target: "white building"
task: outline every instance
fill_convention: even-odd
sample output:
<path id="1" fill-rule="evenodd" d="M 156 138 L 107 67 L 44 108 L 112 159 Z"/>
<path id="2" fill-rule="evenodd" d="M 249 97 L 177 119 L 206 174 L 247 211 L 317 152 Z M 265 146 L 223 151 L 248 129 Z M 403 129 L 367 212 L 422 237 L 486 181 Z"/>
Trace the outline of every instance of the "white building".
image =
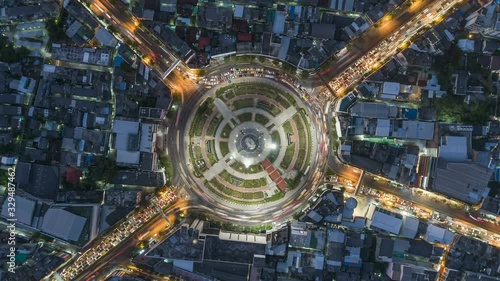
<path id="1" fill-rule="evenodd" d="M 157 124 L 139 123 L 138 121 L 120 120 L 119 119 L 114 122 L 113 132 L 115 137 L 115 144 L 114 146 L 117 152 L 116 161 L 118 165 L 127 166 L 138 166 L 141 161 L 141 153 L 152 154 L 152 157 L 146 157 L 152 161 L 156 161 L 154 150 L 156 139 Z"/>
<path id="2" fill-rule="evenodd" d="M 40 230 L 48 234 L 67 241 L 78 241 L 87 220 L 86 218 L 76 215 L 61 208 L 50 208 L 45 214 L 43 218 L 43 222 Z"/>
<path id="3" fill-rule="evenodd" d="M 424 240 L 430 243 L 450 244 L 453 240 L 455 236 L 453 233 L 446 229 L 430 224 L 429 224 L 427 228 L 427 230 L 424 236 Z"/>
<path id="4" fill-rule="evenodd" d="M 382 99 L 386 99 L 391 100 L 395 99 L 398 94 L 399 94 L 400 88 L 400 83 L 392 82 L 384 82 L 380 93 L 380 98 Z"/>
<path id="5" fill-rule="evenodd" d="M 402 220 L 402 216 L 391 212 L 387 210 L 376 207 L 374 204 L 370 204 L 366 215 L 367 221 L 367 227 L 374 229 L 379 230 L 398 235 L 400 233 L 403 221 Z"/>

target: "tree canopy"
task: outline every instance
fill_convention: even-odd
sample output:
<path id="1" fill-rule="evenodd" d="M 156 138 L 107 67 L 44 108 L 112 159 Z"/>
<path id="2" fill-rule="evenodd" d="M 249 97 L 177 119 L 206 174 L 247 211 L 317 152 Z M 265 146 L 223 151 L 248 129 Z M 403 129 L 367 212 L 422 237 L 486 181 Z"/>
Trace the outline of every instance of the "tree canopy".
<path id="1" fill-rule="evenodd" d="M 115 177 L 116 171 L 115 161 L 111 159 L 104 157 L 97 157 L 93 164 L 89 167 L 89 180 L 94 181 L 100 181 L 108 183 Z"/>
<path id="2" fill-rule="evenodd" d="M 56 42 L 61 40 L 65 38 L 66 36 L 64 29 L 64 27 L 62 21 L 57 18 L 52 18 L 45 21 L 46 28 L 49 34 L 50 39 L 52 42 Z"/>
<path id="3" fill-rule="evenodd" d="M 435 106 L 437 110 L 437 117 L 438 121 L 465 123 L 483 123 L 489 120 L 491 115 L 493 114 L 494 104 L 486 101 L 480 101 L 472 102 L 469 104 L 465 104 L 463 96 L 458 96 L 447 94 L 442 97 L 435 100 Z"/>
<path id="4" fill-rule="evenodd" d="M 20 60 L 25 57 L 29 56 L 30 52 L 30 50 L 23 46 L 18 48 L 14 47 L 12 43 L 8 41 L 8 39 L 4 36 L 0 36 L 0 61 L 3 61 L 9 63 L 16 62 Z"/>

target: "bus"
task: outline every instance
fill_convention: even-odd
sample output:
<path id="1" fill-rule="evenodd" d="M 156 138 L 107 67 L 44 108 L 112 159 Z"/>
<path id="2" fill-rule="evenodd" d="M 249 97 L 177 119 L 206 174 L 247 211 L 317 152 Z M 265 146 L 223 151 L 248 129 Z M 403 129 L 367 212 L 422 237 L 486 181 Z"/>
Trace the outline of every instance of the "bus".
<path id="1" fill-rule="evenodd" d="M 331 104 L 331 101 L 329 101 L 326 103 L 325 110 L 325 115 L 328 115 Z"/>

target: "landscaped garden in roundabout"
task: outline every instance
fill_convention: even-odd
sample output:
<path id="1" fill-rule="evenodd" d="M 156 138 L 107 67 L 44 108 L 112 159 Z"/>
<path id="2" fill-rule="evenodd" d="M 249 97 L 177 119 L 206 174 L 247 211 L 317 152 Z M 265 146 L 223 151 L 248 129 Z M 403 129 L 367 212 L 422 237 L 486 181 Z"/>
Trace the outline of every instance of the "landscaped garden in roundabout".
<path id="1" fill-rule="evenodd" d="M 300 99 L 287 88 L 272 81 L 268 82 L 249 82 L 231 83 L 209 91 L 197 109 L 189 124 L 189 155 L 193 176 L 205 191 L 224 201 L 244 205 L 263 204 L 279 200 L 284 197 L 286 193 L 301 187 L 304 183 L 311 159 L 314 139 L 307 109 Z"/>

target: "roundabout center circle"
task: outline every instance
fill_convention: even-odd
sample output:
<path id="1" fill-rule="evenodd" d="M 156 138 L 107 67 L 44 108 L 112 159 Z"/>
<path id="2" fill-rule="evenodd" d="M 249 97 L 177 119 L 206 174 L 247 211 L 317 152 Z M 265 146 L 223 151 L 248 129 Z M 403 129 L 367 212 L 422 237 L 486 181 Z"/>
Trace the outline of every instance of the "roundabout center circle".
<path id="1" fill-rule="evenodd" d="M 240 144 L 243 150 L 244 150 L 247 152 L 252 152 L 256 151 L 259 147 L 260 144 L 258 136 L 257 136 L 253 134 L 247 134 L 246 136 L 245 134 L 241 140 Z"/>
<path id="2" fill-rule="evenodd" d="M 232 158 L 248 167 L 252 165 L 255 165 L 263 161 L 274 147 L 269 131 L 262 124 L 252 121 L 241 123 L 233 128 L 229 136 L 228 148 Z"/>

